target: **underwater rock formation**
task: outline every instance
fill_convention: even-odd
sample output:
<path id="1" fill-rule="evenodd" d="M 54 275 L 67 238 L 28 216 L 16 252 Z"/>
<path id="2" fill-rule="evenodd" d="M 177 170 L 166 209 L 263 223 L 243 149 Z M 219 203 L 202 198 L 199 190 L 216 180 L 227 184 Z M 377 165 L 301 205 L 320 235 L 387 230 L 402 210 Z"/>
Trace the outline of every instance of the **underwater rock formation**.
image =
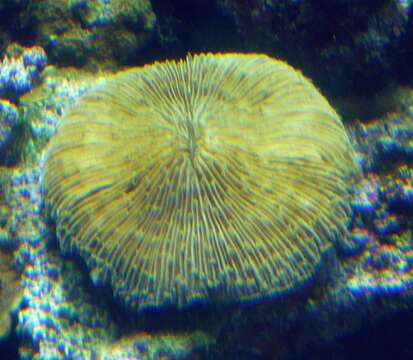
<path id="1" fill-rule="evenodd" d="M 47 65 L 47 57 L 45 52 L 40 46 L 35 46 L 28 48 L 21 47 L 17 44 L 10 44 L 7 48 L 6 54 L 0 63 L 0 166 L 7 166 L 13 165 L 20 161 L 25 155 L 25 151 L 21 151 L 29 144 L 30 132 L 29 125 L 25 122 L 18 106 L 20 101 L 21 96 L 29 92 L 40 83 L 40 74 Z"/>
<path id="2" fill-rule="evenodd" d="M 47 63 L 47 57 L 43 48 L 36 46 L 29 48 L 24 48 L 17 46 L 11 46 L 6 54 L 0 64 L 0 98 L 5 98 L 14 100 L 23 94 L 31 90 L 36 84 L 38 76 L 45 67 Z M 12 53 L 9 57 L 7 53 Z"/>
<path id="3" fill-rule="evenodd" d="M 153 35 L 156 19 L 149 0 L 132 1 L 128 0 L 94 0 L 90 1 L 78 0 L 40 0 L 29 3 L 21 17 L 29 22 L 20 26 L 31 28 L 35 35 L 35 42 L 43 46 L 47 52 L 52 62 L 62 65 L 88 65 L 98 67 L 107 64 L 114 66 L 119 63 L 124 63 L 127 59 L 135 56 L 141 49 L 147 45 Z"/>
<path id="4" fill-rule="evenodd" d="M 20 275 L 15 264 L 13 253 L 7 252 L 3 250 L 0 250 L 0 340 L 3 339 L 9 335 L 11 330 L 11 313 L 16 312 L 21 301 L 23 290 L 21 283 Z"/>
<path id="5" fill-rule="evenodd" d="M 204 351 L 212 343 L 206 334 L 199 332 L 193 332 L 180 334 L 182 333 L 159 334 L 153 335 L 149 333 L 137 333 L 132 335 L 126 336 L 115 342 L 110 343 L 100 348 L 96 355 L 97 360 L 130 359 L 160 359 L 184 359 L 188 358 L 193 359 L 198 359 L 197 354 L 202 359 L 201 355 Z"/>
<path id="6" fill-rule="evenodd" d="M 23 287 L 21 283 L 21 277 L 20 270 L 15 261 L 14 251 L 17 247 L 10 243 L 10 223 L 12 219 L 11 215 L 12 211 L 10 204 L 8 202 L 7 194 L 10 184 L 10 172 L 7 168 L 0 167 L 0 340 L 3 340 L 9 336 L 12 330 L 12 324 L 11 315 L 17 313 L 18 307 L 22 298 L 23 291 Z"/>
<path id="7" fill-rule="evenodd" d="M 115 340 L 116 328 L 104 305 L 91 299 L 91 295 L 85 291 L 84 279 L 80 271 L 70 261 L 64 261 L 48 247 L 50 239 L 49 231 L 41 216 L 42 200 L 39 181 L 41 173 L 42 151 L 45 137 L 49 138 L 54 132 L 59 114 L 63 109 L 77 99 L 84 90 L 85 86 L 78 82 L 74 89 L 65 78 L 57 84 L 52 72 L 46 75 L 45 91 L 38 95 L 35 91 L 26 98 L 21 100 L 21 106 L 25 107 L 25 120 L 31 124 L 34 135 L 33 139 L 36 143 L 30 161 L 24 162 L 11 169 L 10 184 L 7 195 L 11 211 L 9 215 L 10 220 L 8 245 L 16 247 L 15 260 L 18 266 L 22 268 L 23 301 L 18 313 L 17 334 L 21 341 L 19 349 L 21 359 L 90 359 L 94 349 L 107 342 Z M 88 87 L 99 81 L 88 79 Z"/>
<path id="8" fill-rule="evenodd" d="M 149 59 L 184 56 L 185 52 L 226 51 L 264 52 L 291 63 L 332 94 L 343 96 L 350 94 L 373 95 L 393 82 L 412 83 L 413 75 L 410 65 L 413 57 L 410 50 L 413 43 L 412 2 L 395 0 L 381 1 L 332 0 L 328 1 L 262 0 L 247 1 L 233 0 L 179 0 L 89 0 L 7 0 L 0 5 L 0 17 L 7 17 L 10 24 L 0 31 L 0 48 L 10 39 L 22 39 L 24 44 L 39 44 L 43 46 L 53 64 L 93 68 L 118 68 L 124 64 L 142 63 Z"/>
<path id="9" fill-rule="evenodd" d="M 4 149 L 10 142 L 12 137 L 12 133 L 19 123 L 19 119 L 17 107 L 13 104 L 8 101 L 9 100 L 4 100 L 0 99 L 0 151 Z"/>
<path id="10" fill-rule="evenodd" d="M 355 291 L 372 295 L 385 292 L 392 293 L 409 293 L 413 283 L 413 232 L 413 116 L 409 105 L 404 110 L 390 114 L 382 119 L 377 119 L 366 124 L 358 123 L 351 128 L 352 136 L 355 142 L 360 158 L 360 162 L 366 175 L 356 191 L 352 206 L 354 210 L 353 230 L 350 237 L 356 244 L 357 261 L 351 261 L 357 275 L 350 277 L 349 282 L 351 288 Z"/>
<path id="11" fill-rule="evenodd" d="M 361 95 L 371 94 L 384 87 L 396 79 L 402 80 L 400 74 L 411 73 L 411 69 L 407 67 L 407 60 L 412 43 L 408 38 L 412 20 L 409 2 L 395 0 L 383 1 L 332 0 L 328 1 L 262 0 L 250 1 L 228 0 L 217 0 L 218 5 L 222 11 L 233 19 L 247 49 L 251 51 L 262 51 L 282 58 L 301 69 L 331 94 L 345 95 L 352 92 Z M 404 70 L 400 72 L 402 66 Z"/>
<path id="12" fill-rule="evenodd" d="M 84 98 L 65 118 L 51 142 L 44 173 L 45 202 L 56 225 L 56 231 L 62 251 L 79 253 L 89 265 L 94 282 L 111 284 L 116 296 L 135 309 L 170 306 L 180 308 L 196 303 L 222 303 L 257 300 L 286 294 L 312 279 L 334 241 L 344 241 L 349 218 L 349 191 L 352 175 L 358 172 L 354 154 L 343 126 L 335 112 L 309 81 L 283 62 L 261 55 L 223 54 L 191 56 L 179 62 L 166 62 L 129 70 L 116 76 L 102 88 Z"/>

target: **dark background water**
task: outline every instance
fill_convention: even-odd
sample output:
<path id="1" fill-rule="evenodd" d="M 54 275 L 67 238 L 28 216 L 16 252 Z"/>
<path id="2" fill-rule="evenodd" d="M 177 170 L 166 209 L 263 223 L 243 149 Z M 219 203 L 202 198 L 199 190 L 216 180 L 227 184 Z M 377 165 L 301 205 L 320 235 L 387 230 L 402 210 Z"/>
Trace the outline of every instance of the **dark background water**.
<path id="1" fill-rule="evenodd" d="M 413 344 L 411 334 L 411 326 L 413 319 L 413 315 L 409 312 L 399 312 L 385 320 L 380 321 L 374 325 L 368 324 L 363 325 L 357 333 L 338 339 L 331 344 L 309 349 L 306 355 L 294 360 L 307 359 L 315 360 L 320 359 L 326 360 L 331 359 L 337 360 L 368 359 L 384 360 L 387 359 L 413 359 Z"/>

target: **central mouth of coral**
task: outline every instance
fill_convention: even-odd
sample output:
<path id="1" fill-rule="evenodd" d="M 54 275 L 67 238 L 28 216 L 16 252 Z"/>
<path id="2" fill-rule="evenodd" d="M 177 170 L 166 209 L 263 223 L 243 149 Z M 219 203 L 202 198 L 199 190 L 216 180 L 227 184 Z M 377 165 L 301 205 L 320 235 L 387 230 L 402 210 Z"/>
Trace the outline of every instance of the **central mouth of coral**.
<path id="1" fill-rule="evenodd" d="M 198 126 L 195 124 L 193 119 L 186 119 L 184 126 L 184 150 L 189 156 L 191 163 L 194 164 L 199 152 L 200 145 L 201 139 L 201 132 Z"/>
<path id="2" fill-rule="evenodd" d="M 189 137 L 188 142 L 188 152 L 190 156 L 191 160 L 194 160 L 196 154 L 197 146 L 197 140 L 193 137 Z"/>

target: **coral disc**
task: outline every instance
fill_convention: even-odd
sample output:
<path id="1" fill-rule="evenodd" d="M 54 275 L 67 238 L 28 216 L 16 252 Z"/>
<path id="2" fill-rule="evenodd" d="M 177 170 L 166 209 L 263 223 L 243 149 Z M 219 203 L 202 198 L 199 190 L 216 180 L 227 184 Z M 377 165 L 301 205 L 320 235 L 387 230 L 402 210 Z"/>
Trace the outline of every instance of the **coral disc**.
<path id="1" fill-rule="evenodd" d="M 56 223 L 57 235 L 63 251 L 74 251 L 85 259 L 95 281 L 110 283 L 116 296 L 133 308 L 173 306 L 181 308 L 196 302 L 218 301 L 222 302 L 245 301 L 284 294 L 314 276 L 333 240 L 344 236 L 349 213 L 348 198 L 349 179 L 355 170 L 354 153 L 339 117 L 310 81 L 284 62 L 258 54 L 201 54 L 178 61 L 167 61 L 125 71 L 113 77 L 104 86 L 83 98 L 65 118 L 51 142 L 44 175 L 44 185 L 47 208 Z"/>

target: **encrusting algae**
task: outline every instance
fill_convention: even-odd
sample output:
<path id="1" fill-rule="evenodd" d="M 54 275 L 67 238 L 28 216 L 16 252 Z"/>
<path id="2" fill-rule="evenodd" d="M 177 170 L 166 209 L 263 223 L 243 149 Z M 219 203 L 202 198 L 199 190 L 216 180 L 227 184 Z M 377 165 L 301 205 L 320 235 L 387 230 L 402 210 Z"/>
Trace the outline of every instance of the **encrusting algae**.
<path id="1" fill-rule="evenodd" d="M 21 300 L 23 292 L 21 285 L 21 277 L 14 265 L 14 261 L 13 254 L 0 250 L 0 323 L 0 339 L 7 337 L 9 335 L 11 328 L 11 313 L 17 309 Z"/>
<path id="2" fill-rule="evenodd" d="M 309 80 L 282 61 L 255 54 L 200 54 L 177 62 L 169 61 L 124 71 L 87 96 L 64 118 L 58 131 L 51 141 L 43 182 L 48 212 L 55 221 L 57 236 L 62 249 L 80 254 L 91 270 L 92 279 L 100 283 L 110 283 L 116 295 L 130 307 L 140 310 L 150 307 L 169 307 L 182 308 L 197 302 L 241 302 L 285 294 L 313 277 L 334 241 L 344 239 L 350 212 L 349 191 L 352 176 L 357 170 L 353 151 L 344 128 L 337 114 Z"/>

